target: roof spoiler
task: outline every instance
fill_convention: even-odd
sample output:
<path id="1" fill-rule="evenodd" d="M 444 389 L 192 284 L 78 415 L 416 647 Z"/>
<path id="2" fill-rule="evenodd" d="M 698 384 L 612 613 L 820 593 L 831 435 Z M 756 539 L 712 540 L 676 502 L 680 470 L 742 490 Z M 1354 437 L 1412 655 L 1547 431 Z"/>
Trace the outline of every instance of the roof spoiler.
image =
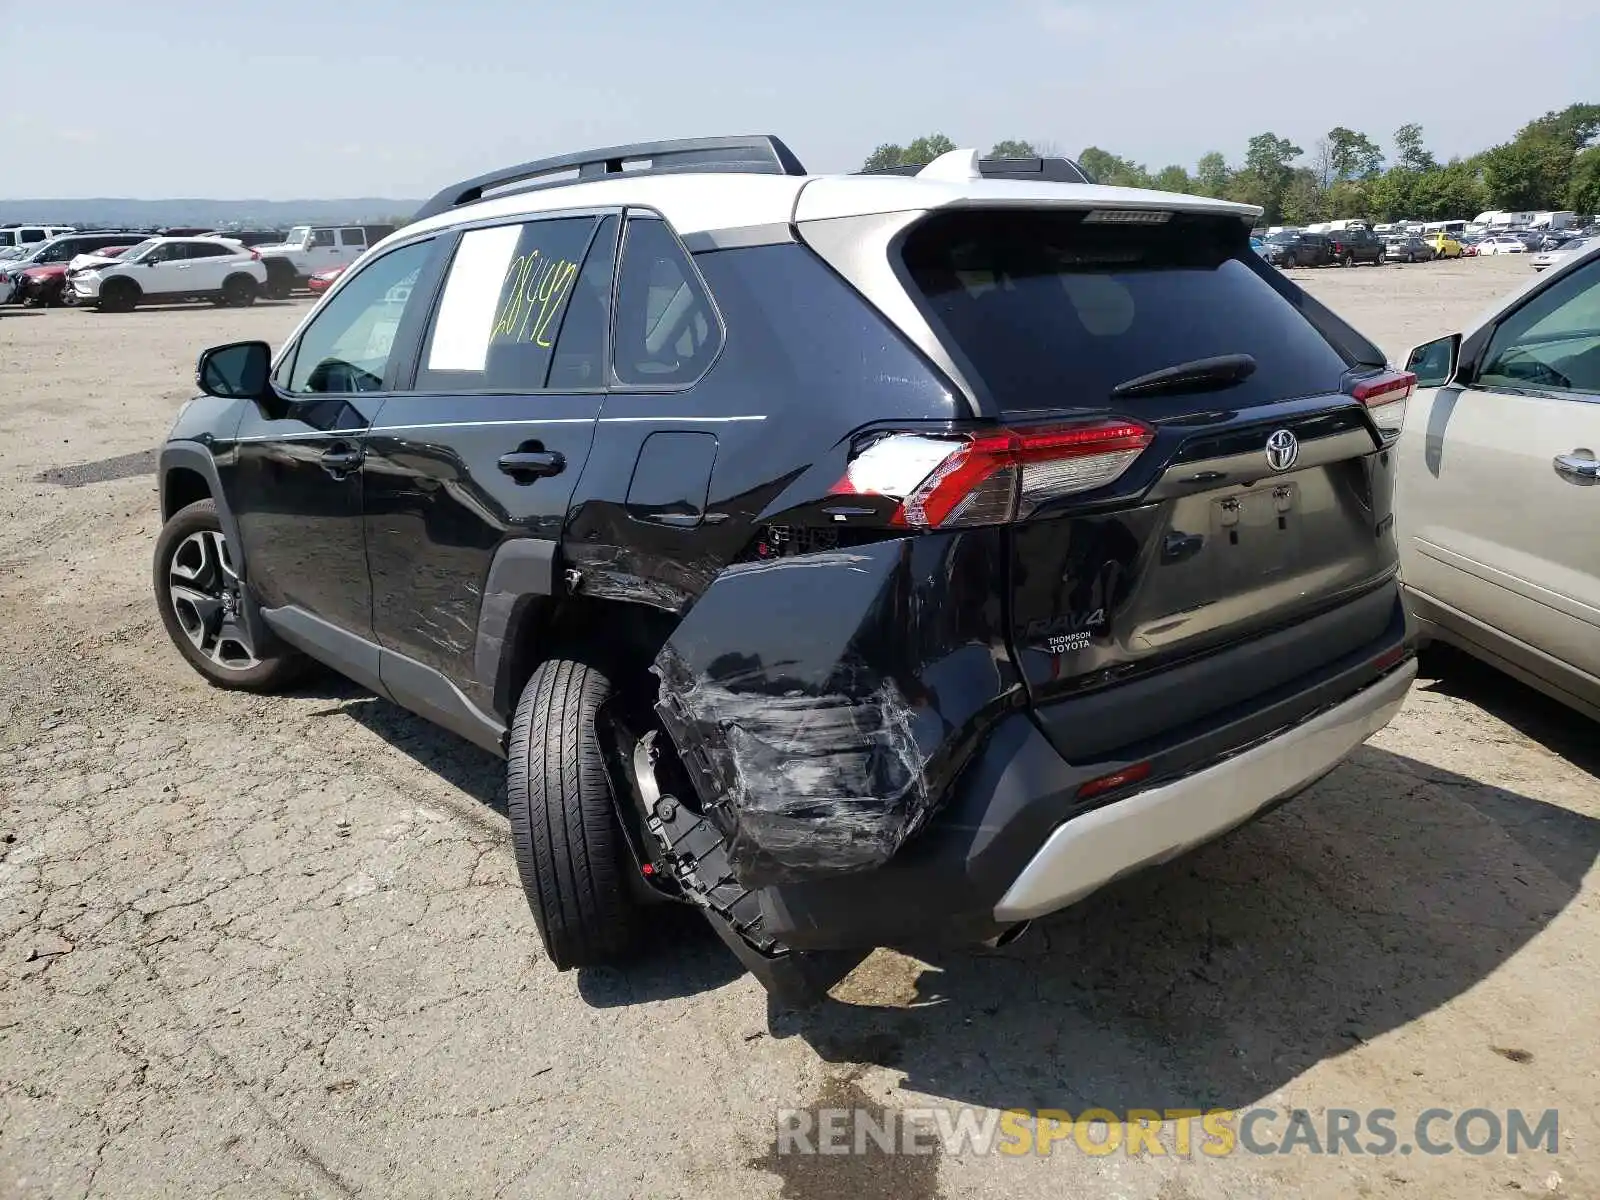
<path id="1" fill-rule="evenodd" d="M 624 173 L 632 175 L 692 172 L 726 172 L 756 174 L 803 175 L 807 173 L 794 153 L 778 138 L 769 134 L 656 141 L 582 151 L 519 164 L 451 185 L 424 204 L 411 219 L 415 222 L 484 198 L 485 193 L 513 194 L 542 187 L 603 178 Z"/>
<path id="2" fill-rule="evenodd" d="M 977 161 L 978 176 L 985 179 L 1018 179 L 1039 182 L 1084 183 L 1096 182 L 1073 160 L 1062 157 L 1034 157 L 1030 158 L 984 158 Z M 905 176 L 920 176 L 935 163 L 923 164 L 906 164 L 856 173 L 864 175 L 889 174 Z M 942 168 L 935 177 L 948 177 Z M 971 154 L 970 150 L 952 153 Z"/>

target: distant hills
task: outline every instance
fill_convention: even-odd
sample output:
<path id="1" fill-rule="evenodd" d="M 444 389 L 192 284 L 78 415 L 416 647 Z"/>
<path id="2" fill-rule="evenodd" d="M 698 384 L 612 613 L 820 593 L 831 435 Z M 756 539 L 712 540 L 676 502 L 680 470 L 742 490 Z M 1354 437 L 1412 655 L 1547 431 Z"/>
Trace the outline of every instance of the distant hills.
<path id="1" fill-rule="evenodd" d="M 363 197 L 350 199 L 312 199 L 279 201 L 256 199 L 230 200 L 191 198 L 155 200 L 119 198 L 0 200 L 0 225 L 30 222 L 117 227 L 182 226 L 286 228 L 296 224 L 318 224 L 392 221 L 399 217 L 402 224 L 422 203 L 416 200 Z"/>

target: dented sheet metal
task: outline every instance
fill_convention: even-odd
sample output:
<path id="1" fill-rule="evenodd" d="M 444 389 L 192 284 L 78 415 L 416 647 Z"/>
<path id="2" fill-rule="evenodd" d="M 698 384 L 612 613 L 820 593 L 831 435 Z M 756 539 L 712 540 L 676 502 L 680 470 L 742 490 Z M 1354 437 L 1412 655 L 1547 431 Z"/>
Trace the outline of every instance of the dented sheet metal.
<path id="1" fill-rule="evenodd" d="M 946 556 L 916 556 L 905 542 L 889 542 L 732 568 L 721 576 L 684 620 L 654 664 L 662 685 L 658 710 L 710 816 L 727 838 L 733 867 L 747 887 L 867 869 L 888 861 L 936 807 L 945 764 L 972 702 L 989 702 L 1002 687 L 991 646 L 945 635 L 960 622 L 944 620 L 936 605 L 944 594 Z M 957 711 L 940 697 L 939 679 L 947 680 Z M 907 647 L 919 647 L 931 657 L 920 661 Z"/>

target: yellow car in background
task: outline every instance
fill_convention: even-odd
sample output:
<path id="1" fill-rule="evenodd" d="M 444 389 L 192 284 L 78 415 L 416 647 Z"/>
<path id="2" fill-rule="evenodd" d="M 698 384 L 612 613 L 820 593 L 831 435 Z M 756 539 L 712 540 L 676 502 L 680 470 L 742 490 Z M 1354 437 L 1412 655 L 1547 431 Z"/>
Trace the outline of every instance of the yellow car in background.
<path id="1" fill-rule="evenodd" d="M 1463 254 L 1463 246 L 1457 241 L 1443 232 L 1429 236 L 1426 240 L 1433 249 L 1435 258 L 1460 258 Z"/>

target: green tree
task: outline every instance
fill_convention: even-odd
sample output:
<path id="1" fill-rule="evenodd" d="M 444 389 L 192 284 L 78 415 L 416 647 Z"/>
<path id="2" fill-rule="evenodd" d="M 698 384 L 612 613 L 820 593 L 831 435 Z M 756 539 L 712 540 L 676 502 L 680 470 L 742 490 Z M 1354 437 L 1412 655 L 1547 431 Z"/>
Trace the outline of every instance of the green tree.
<path id="1" fill-rule="evenodd" d="M 1032 158 L 1039 157 L 1038 153 L 1030 142 L 1023 140 L 1008 139 L 997 142 L 990 150 L 988 157 L 993 158 Z"/>
<path id="2" fill-rule="evenodd" d="M 867 172 L 884 170 L 901 164 L 905 150 L 897 144 L 885 143 L 878 146 L 864 161 L 862 170 Z"/>
<path id="3" fill-rule="evenodd" d="M 924 165 L 943 154 L 958 149 L 953 141 L 941 132 L 917 138 L 905 147 L 892 143 L 880 144 L 865 161 L 861 170 L 871 171 L 906 165 Z"/>
<path id="4" fill-rule="evenodd" d="M 1265 224 L 1279 223 L 1281 215 L 1268 203 L 1271 199 L 1266 186 L 1254 173 L 1247 170 L 1240 170 L 1232 174 L 1221 198 L 1240 203 L 1256 205 L 1264 210 L 1261 222 Z"/>
<path id="5" fill-rule="evenodd" d="M 1600 214 L 1600 145 L 1586 149 L 1576 156 L 1570 173 L 1565 202 L 1565 207 L 1590 217 Z"/>
<path id="6" fill-rule="evenodd" d="M 1490 203 L 1497 208 L 1509 210 L 1525 210 L 1549 208 L 1564 198 L 1576 155 L 1571 149 L 1552 139 L 1541 137 L 1519 138 L 1491 149 L 1484 156 L 1484 179 Z"/>
<path id="7" fill-rule="evenodd" d="M 1324 192 L 1314 170 L 1310 168 L 1300 168 L 1293 172 L 1282 195 L 1280 215 L 1284 224 L 1303 225 L 1324 219 Z"/>
<path id="8" fill-rule="evenodd" d="M 1394 135 L 1396 165 L 1411 172 L 1420 172 L 1434 169 L 1437 165 L 1431 153 L 1425 148 L 1421 125 L 1414 123 L 1408 123 L 1398 128 Z"/>
<path id="9" fill-rule="evenodd" d="M 1576 151 L 1593 142 L 1600 133 L 1600 104 L 1574 104 L 1558 112 L 1552 111 L 1525 126 L 1518 136 L 1545 135 L 1572 146 Z"/>
<path id="10" fill-rule="evenodd" d="M 1232 174 L 1223 154 L 1218 151 L 1211 151 L 1202 156 L 1198 161 L 1194 181 L 1198 194 L 1216 198 L 1220 198 L 1226 193 Z"/>
<path id="11" fill-rule="evenodd" d="M 1323 198 L 1323 213 L 1329 219 L 1368 217 L 1375 214 L 1374 187 L 1377 180 L 1339 180 L 1326 189 Z"/>
<path id="12" fill-rule="evenodd" d="M 912 164 L 923 165 L 946 153 L 956 150 L 958 146 L 949 138 L 940 132 L 915 139 L 905 149 L 902 162 Z"/>
<path id="13" fill-rule="evenodd" d="M 1151 183 L 1150 175 L 1143 166 L 1117 156 L 1097 147 L 1088 147 L 1078 157 L 1079 164 L 1095 182 L 1106 185 L 1132 187 L 1149 187 Z"/>
<path id="14" fill-rule="evenodd" d="M 1196 185 L 1191 179 L 1187 170 L 1180 165 L 1173 164 L 1165 167 L 1156 174 L 1152 182 L 1154 187 L 1160 190 L 1182 194 L 1194 194 Z"/>
<path id="15" fill-rule="evenodd" d="M 1359 178 L 1368 178 L 1378 173 L 1383 161 L 1381 148 L 1366 135 L 1341 126 L 1330 130 L 1327 136 L 1328 153 L 1331 176 L 1329 183 Z"/>
<path id="16" fill-rule="evenodd" d="M 1388 221 L 1415 217 L 1414 198 L 1419 173 L 1396 165 L 1370 184 L 1368 193 L 1371 204 L 1371 215 L 1379 220 Z"/>
<path id="17" fill-rule="evenodd" d="M 1301 148 L 1269 131 L 1252 137 L 1247 146 L 1244 173 L 1254 181 L 1244 188 L 1260 198 L 1249 202 L 1260 204 L 1264 210 L 1264 216 L 1270 224 L 1280 218 L 1283 199 L 1293 175 L 1293 169 L 1290 164 L 1303 153 Z"/>
<path id="18" fill-rule="evenodd" d="M 1411 215 L 1426 220 L 1469 218 L 1484 210 L 1487 205 L 1487 196 L 1476 164 L 1458 158 L 1437 169 L 1416 174 L 1411 182 Z"/>
<path id="19" fill-rule="evenodd" d="M 1600 105 L 1576 104 L 1558 112 L 1552 111 L 1524 126 L 1510 142 L 1493 148 L 1483 154 L 1483 177 L 1490 202 L 1504 209 L 1532 209 L 1557 207 L 1567 199 L 1578 155 L 1600 132 Z"/>

